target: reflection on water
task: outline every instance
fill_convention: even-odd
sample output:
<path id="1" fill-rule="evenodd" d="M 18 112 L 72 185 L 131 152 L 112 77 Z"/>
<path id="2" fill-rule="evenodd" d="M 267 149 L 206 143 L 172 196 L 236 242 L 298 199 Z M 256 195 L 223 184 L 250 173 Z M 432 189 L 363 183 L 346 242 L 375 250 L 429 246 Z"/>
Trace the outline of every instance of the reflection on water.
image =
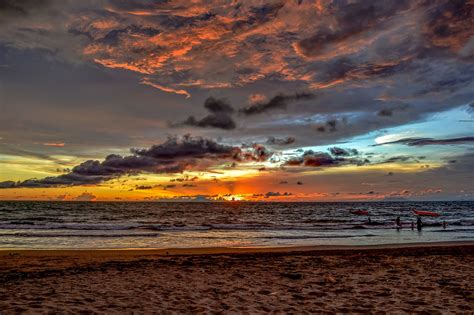
<path id="1" fill-rule="evenodd" d="M 141 248 L 235 246 L 343 245 L 355 245 L 466 240 L 474 240 L 474 202 L 381 202 L 359 203 L 136 203 L 103 202 L 91 203 L 68 202 L 0 202 L 0 248 Z M 440 218 L 423 218 L 423 232 L 411 229 L 412 222 L 416 220 L 411 209 L 435 211 L 440 214 Z M 367 210 L 370 216 L 352 214 L 356 210 Z M 395 227 L 396 216 L 400 217 L 402 228 L 398 231 Z M 443 221 L 447 222 L 446 230 L 442 226 Z"/>

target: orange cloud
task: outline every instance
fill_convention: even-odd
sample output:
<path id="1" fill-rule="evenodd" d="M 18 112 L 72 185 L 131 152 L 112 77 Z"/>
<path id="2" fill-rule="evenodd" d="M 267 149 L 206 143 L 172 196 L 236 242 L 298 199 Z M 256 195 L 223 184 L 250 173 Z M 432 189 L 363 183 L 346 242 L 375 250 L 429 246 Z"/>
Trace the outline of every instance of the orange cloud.
<path id="1" fill-rule="evenodd" d="M 144 74 L 149 74 L 153 73 L 151 69 L 150 70 L 146 70 L 142 65 L 135 63 L 124 63 L 118 62 L 112 59 L 94 59 L 95 62 L 109 68 L 120 68 L 129 70 L 137 72 Z"/>
<path id="2" fill-rule="evenodd" d="M 60 142 L 56 143 L 43 143 L 44 146 L 57 147 L 64 147 L 65 145 L 65 143 L 63 142 Z"/>
<path id="3" fill-rule="evenodd" d="M 170 87 L 163 86 L 155 83 L 153 83 L 146 79 L 144 79 L 141 81 L 141 85 L 142 84 L 148 85 L 163 91 L 165 92 L 178 94 L 179 95 L 183 95 L 187 98 L 189 98 L 192 96 L 185 90 L 179 89 L 181 90 L 174 89 Z"/>

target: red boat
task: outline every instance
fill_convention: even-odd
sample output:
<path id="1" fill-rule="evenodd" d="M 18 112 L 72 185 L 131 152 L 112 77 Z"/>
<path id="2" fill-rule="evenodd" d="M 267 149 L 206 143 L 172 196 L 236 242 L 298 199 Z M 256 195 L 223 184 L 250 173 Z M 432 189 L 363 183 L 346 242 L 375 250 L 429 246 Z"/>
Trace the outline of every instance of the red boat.
<path id="1" fill-rule="evenodd" d="M 370 213 L 366 210 L 353 210 L 349 212 L 356 215 L 367 215 Z"/>
<path id="2" fill-rule="evenodd" d="M 441 215 L 439 214 L 434 212 L 428 211 L 423 211 L 413 210 L 414 213 L 419 216 L 423 216 L 438 217 Z"/>

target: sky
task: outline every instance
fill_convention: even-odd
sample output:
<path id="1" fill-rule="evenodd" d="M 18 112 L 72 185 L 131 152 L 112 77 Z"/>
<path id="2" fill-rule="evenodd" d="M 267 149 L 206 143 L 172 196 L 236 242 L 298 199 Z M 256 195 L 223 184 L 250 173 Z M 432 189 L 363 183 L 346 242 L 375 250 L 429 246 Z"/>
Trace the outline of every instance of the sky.
<path id="1" fill-rule="evenodd" d="M 472 0 L 393 1 L 311 0 L 268 1 L 166 0 L 0 0 L 0 200 L 222 201 L 227 200 L 268 201 L 474 200 L 474 4 Z"/>

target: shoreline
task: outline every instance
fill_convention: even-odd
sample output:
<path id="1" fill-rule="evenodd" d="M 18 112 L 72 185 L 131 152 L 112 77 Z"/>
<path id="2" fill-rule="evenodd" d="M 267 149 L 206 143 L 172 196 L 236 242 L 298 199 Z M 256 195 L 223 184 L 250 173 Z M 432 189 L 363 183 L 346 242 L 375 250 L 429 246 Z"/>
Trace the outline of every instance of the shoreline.
<path id="1" fill-rule="evenodd" d="M 316 252 L 357 251 L 384 250 L 414 248 L 465 246 L 474 246 L 474 240 L 467 240 L 465 241 L 418 242 L 407 243 L 372 244 L 368 245 L 305 245 L 301 246 L 297 245 L 293 246 L 247 246 L 225 247 L 201 247 L 179 248 L 94 248 L 90 249 L 86 248 L 74 249 L 36 249 L 30 248 L 26 249 L 22 248 L 0 248 L 0 257 L 14 253 L 24 254 L 43 255 L 53 254 L 57 256 L 65 256 L 69 254 L 89 253 L 90 254 L 95 253 L 99 255 L 105 255 L 108 253 L 116 252 L 132 254 L 150 254 L 158 256 L 205 255 L 228 254 L 274 253 L 291 253 Z"/>
<path id="2" fill-rule="evenodd" d="M 225 247 L 191 248 L 136 249 L 69 249 L 62 250 L 44 249 L 20 249 L 14 250 L 0 249 L 0 264 L 2 268 L 0 274 L 18 270 L 28 272 L 33 272 L 57 269 L 67 269 L 73 267 L 96 265 L 111 262 L 133 263 L 144 260 L 151 261 L 167 259 L 202 259 L 224 257 L 231 257 L 235 259 L 250 257 L 288 257 L 311 256 L 317 257 L 334 256 L 346 257 L 353 256 L 376 256 L 383 255 L 394 256 L 443 255 L 447 253 L 454 253 L 458 255 L 464 252 L 470 255 L 474 255 L 474 241 L 464 241 L 460 242 L 445 242 L 398 244 L 366 245 L 346 245 L 336 246 L 328 245 L 306 246 L 276 247 Z"/>

